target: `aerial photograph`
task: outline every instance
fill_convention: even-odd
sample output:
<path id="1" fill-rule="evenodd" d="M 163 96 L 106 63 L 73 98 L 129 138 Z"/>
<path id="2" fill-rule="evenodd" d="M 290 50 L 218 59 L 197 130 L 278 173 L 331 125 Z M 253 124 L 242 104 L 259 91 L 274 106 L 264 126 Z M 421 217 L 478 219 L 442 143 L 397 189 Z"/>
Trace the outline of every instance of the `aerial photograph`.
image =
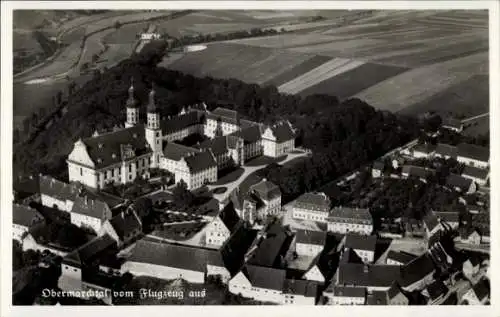
<path id="1" fill-rule="evenodd" d="M 150 10 L 16 10 L 12 11 L 13 80 L 12 217 L 12 305 L 490 305 L 490 202 L 489 10 L 346 10 Z"/>

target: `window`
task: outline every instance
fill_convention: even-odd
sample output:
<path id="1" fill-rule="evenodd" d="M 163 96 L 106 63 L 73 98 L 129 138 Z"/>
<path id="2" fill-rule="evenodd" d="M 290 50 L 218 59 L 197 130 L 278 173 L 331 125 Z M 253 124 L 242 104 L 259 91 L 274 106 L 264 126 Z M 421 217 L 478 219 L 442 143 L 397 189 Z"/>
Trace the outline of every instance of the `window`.
<path id="1" fill-rule="evenodd" d="M 83 170 L 84 169 L 80 168 L 80 175 L 83 176 Z"/>
<path id="2" fill-rule="evenodd" d="M 114 177 L 114 169 L 112 169 L 111 172 L 111 177 Z"/>

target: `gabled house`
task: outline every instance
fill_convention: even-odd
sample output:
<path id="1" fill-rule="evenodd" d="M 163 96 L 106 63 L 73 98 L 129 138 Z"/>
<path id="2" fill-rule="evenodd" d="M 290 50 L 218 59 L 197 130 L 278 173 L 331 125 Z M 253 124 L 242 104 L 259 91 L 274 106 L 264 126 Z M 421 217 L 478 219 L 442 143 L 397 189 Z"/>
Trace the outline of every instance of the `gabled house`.
<path id="1" fill-rule="evenodd" d="M 105 202 L 99 199 L 86 195 L 82 196 L 77 196 L 71 210 L 70 214 L 71 222 L 77 226 L 91 229 L 97 233 L 101 228 L 105 221 L 112 218 L 112 212 L 110 206 Z"/>
<path id="2" fill-rule="evenodd" d="M 220 211 L 218 215 L 214 217 L 213 221 L 208 224 L 205 230 L 205 242 L 207 245 L 222 246 L 237 229 L 241 224 L 241 220 L 235 210 L 232 202 L 230 202 L 224 209 Z"/>
<path id="3" fill-rule="evenodd" d="M 460 221 L 460 215 L 458 211 L 433 211 L 436 216 L 442 227 L 446 229 L 456 229 L 459 227 Z"/>
<path id="4" fill-rule="evenodd" d="M 417 144 L 412 150 L 412 156 L 417 159 L 420 158 L 428 158 L 432 156 L 435 152 L 436 148 L 436 146 L 431 144 Z"/>
<path id="5" fill-rule="evenodd" d="M 469 178 L 466 178 L 456 174 L 451 174 L 447 177 L 446 181 L 446 185 L 449 189 L 465 194 L 471 194 L 475 192 L 476 190 L 476 186 L 474 182 L 474 181 Z"/>
<path id="6" fill-rule="evenodd" d="M 288 231 L 278 223 L 274 223 L 260 233 L 254 245 L 250 249 L 247 255 L 247 264 L 258 266 L 281 268 L 285 267 L 286 258 L 289 253 L 294 237 L 292 233 Z"/>
<path id="7" fill-rule="evenodd" d="M 279 157 L 294 150 L 295 148 L 295 133 L 290 123 L 288 122 L 280 122 L 266 128 L 263 133 L 262 138 L 263 154 L 267 156 L 274 157 Z"/>
<path id="8" fill-rule="evenodd" d="M 416 178 L 425 183 L 427 183 L 428 179 L 432 176 L 437 172 L 433 169 L 410 165 L 404 165 L 402 169 L 402 177 L 406 179 L 407 178 Z"/>
<path id="9" fill-rule="evenodd" d="M 121 247 L 129 244 L 138 238 L 142 235 L 142 223 L 140 219 L 136 213 L 132 208 L 128 208 L 127 210 L 122 212 L 110 219 L 105 221 L 103 225 L 100 230 L 99 235 L 107 234 L 112 237 L 116 241 L 118 246 Z"/>
<path id="10" fill-rule="evenodd" d="M 471 144 L 462 143 L 457 146 L 458 150 L 457 160 L 461 163 L 471 166 L 482 168 L 488 168 L 489 164 L 489 149 L 487 148 Z"/>
<path id="11" fill-rule="evenodd" d="M 325 222 L 330 210 L 330 206 L 331 202 L 329 197 L 324 193 L 305 193 L 298 198 L 294 203 L 292 211 L 292 217 L 296 219 L 308 220 L 321 222 Z"/>
<path id="12" fill-rule="evenodd" d="M 358 256 L 362 259 L 364 263 L 372 263 L 374 260 L 376 244 L 376 240 L 377 240 L 376 236 L 372 236 L 360 235 L 352 233 L 347 233 L 342 241 L 343 245 L 344 251 L 351 249 L 355 251 Z"/>
<path id="13" fill-rule="evenodd" d="M 374 162 L 372 168 L 372 177 L 374 178 L 378 178 L 382 176 L 384 172 L 385 166 L 384 162 L 379 160 L 378 160 Z"/>
<path id="14" fill-rule="evenodd" d="M 462 271 L 465 277 L 470 280 L 473 277 L 478 273 L 480 269 L 481 263 L 478 257 L 476 256 L 472 256 L 464 262 L 462 266 Z"/>
<path id="15" fill-rule="evenodd" d="M 477 184 L 481 186 L 485 186 L 487 184 L 489 177 L 489 170 L 471 166 L 465 166 L 464 170 L 462 172 L 461 176 L 472 180 Z"/>
<path id="16" fill-rule="evenodd" d="M 328 231 L 332 232 L 345 234 L 349 232 L 352 232 L 360 234 L 369 235 L 373 232 L 373 219 L 368 209 L 358 208 L 339 207 L 335 207 L 331 210 L 327 219 L 327 223 Z"/>
<path id="17" fill-rule="evenodd" d="M 39 184 L 42 205 L 49 207 L 54 208 L 65 211 L 70 212 L 79 190 L 75 184 L 68 184 L 61 181 L 55 179 L 49 176 L 41 175 L 40 173 L 39 180 L 40 186 Z"/>
<path id="18" fill-rule="evenodd" d="M 435 267 L 433 262 L 430 256 L 426 253 L 419 256 L 412 261 L 405 265 L 401 267 L 401 271 L 400 276 L 399 283 L 403 290 L 410 292 L 416 290 L 420 290 L 424 288 L 434 280 L 433 275 L 435 271 Z"/>
<path id="19" fill-rule="evenodd" d="M 434 156 L 442 158 L 447 159 L 451 158 L 456 159 L 458 154 L 458 148 L 455 146 L 450 145 L 441 143 L 438 143 L 435 151 Z"/>
<path id="20" fill-rule="evenodd" d="M 318 255 L 322 252 L 325 245 L 326 237 L 326 233 L 324 232 L 313 231 L 303 230 L 297 230 L 295 237 L 295 252 L 300 256 L 305 256 L 314 257 Z"/>
<path id="21" fill-rule="evenodd" d="M 257 219 L 261 219 L 261 220 L 270 215 L 278 215 L 281 210 L 281 192 L 278 186 L 271 182 L 264 179 L 262 181 L 250 187 L 249 192 L 245 199 L 244 204 L 244 209 L 250 209 L 250 213 L 255 215 Z"/>
<path id="22" fill-rule="evenodd" d="M 24 205 L 14 204 L 13 203 L 12 208 L 13 215 L 12 216 L 12 238 L 22 243 L 24 238 L 31 230 L 35 230 L 45 225 L 45 220 L 43 216 L 36 210 L 30 207 Z"/>
<path id="23" fill-rule="evenodd" d="M 417 256 L 406 252 L 400 251 L 396 251 L 390 250 L 387 255 L 386 260 L 386 264 L 389 265 L 405 265 L 414 260 Z"/>
<path id="24" fill-rule="evenodd" d="M 174 174 L 179 167 L 180 162 L 182 158 L 191 154 L 200 152 L 200 150 L 195 148 L 189 147 L 179 144 L 173 142 L 169 142 L 164 145 L 162 158 L 160 160 L 160 168 L 168 171 Z"/>
<path id="25" fill-rule="evenodd" d="M 488 300 L 490 296 L 490 285 L 487 279 L 483 278 L 477 283 L 468 291 L 462 296 L 461 301 L 462 303 L 466 302 L 469 305 L 484 305 Z"/>
<path id="26" fill-rule="evenodd" d="M 361 287 L 343 286 L 334 286 L 333 291 L 333 295 L 329 304 L 334 305 L 365 305 L 366 298 L 367 292 L 366 288 Z"/>
<path id="27" fill-rule="evenodd" d="M 198 153 L 191 153 L 186 156 L 182 157 L 177 166 L 175 173 L 175 182 L 177 183 L 183 180 L 186 184 L 188 189 L 191 190 L 199 188 L 208 183 L 217 181 L 217 163 L 213 154 L 209 149 Z"/>

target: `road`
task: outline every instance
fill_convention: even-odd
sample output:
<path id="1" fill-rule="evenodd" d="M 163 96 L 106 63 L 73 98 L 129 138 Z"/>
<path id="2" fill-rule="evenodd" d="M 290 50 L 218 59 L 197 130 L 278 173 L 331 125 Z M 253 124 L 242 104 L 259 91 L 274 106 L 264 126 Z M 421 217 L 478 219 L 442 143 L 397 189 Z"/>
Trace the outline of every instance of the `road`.
<path id="1" fill-rule="evenodd" d="M 466 123 L 482 117 L 489 116 L 489 112 L 487 112 L 476 116 L 465 119 L 461 121 L 462 123 Z"/>

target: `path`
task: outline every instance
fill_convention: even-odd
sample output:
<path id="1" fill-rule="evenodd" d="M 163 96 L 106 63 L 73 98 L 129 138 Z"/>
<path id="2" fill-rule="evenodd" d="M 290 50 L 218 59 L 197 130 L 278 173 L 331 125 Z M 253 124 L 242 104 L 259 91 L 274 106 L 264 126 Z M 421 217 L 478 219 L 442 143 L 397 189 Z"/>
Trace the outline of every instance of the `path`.
<path id="1" fill-rule="evenodd" d="M 476 116 L 465 119 L 462 120 L 461 123 L 465 123 L 482 117 L 489 116 L 489 112 L 484 113 L 479 115 L 476 115 Z"/>

